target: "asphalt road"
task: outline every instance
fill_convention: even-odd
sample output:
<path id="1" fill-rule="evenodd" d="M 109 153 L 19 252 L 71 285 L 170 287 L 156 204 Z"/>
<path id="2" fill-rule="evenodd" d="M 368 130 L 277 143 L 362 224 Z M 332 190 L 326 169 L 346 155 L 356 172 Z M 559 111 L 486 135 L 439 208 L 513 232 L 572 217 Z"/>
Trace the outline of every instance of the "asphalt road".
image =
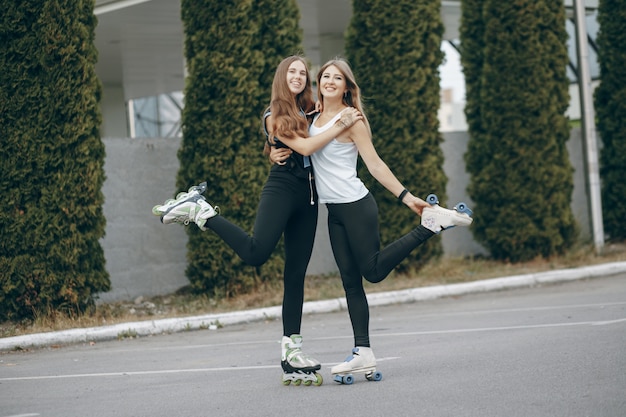
<path id="1" fill-rule="evenodd" d="M 0 416 L 93 417 L 116 416 L 370 416 L 552 416 L 626 416 L 626 274 L 576 281 L 547 286 L 479 294 L 414 303 L 371 308 L 371 340 L 384 380 L 370 383 L 360 374 L 353 385 L 339 385 L 331 380 L 330 367 L 345 358 L 353 345 L 347 312 L 308 315 L 303 320 L 305 350 L 323 362 L 322 374 L 325 380 L 323 386 L 282 386 L 279 363 L 281 324 L 279 320 L 191 332 L 0 354 Z"/>

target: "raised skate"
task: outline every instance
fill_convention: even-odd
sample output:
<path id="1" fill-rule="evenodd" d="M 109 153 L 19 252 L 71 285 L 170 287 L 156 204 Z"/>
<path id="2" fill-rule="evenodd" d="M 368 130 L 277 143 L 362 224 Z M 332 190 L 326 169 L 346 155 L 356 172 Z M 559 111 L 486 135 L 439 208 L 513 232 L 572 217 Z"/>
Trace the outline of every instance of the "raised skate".
<path id="1" fill-rule="evenodd" d="M 473 221 L 472 216 L 472 210 L 469 209 L 465 203 L 460 202 L 454 206 L 452 210 L 441 207 L 436 195 L 430 194 L 426 200 L 433 207 L 427 207 L 423 209 L 421 219 L 421 225 L 435 233 L 439 233 L 444 230 L 457 226 L 469 226 Z"/>
<path id="2" fill-rule="evenodd" d="M 176 198 L 167 200 L 161 205 L 153 206 L 152 213 L 160 217 L 163 224 L 178 223 L 186 225 L 192 222 L 196 223 L 201 230 L 206 230 L 204 227 L 206 220 L 219 214 L 219 208 L 210 205 L 201 194 L 206 190 L 207 184 L 205 182 L 199 185 L 191 187 L 187 192 L 179 193 Z"/>
<path id="3" fill-rule="evenodd" d="M 179 204 L 184 201 L 188 198 L 194 195 L 201 195 L 206 191 L 208 183 L 204 182 L 198 185 L 190 187 L 187 192 L 182 192 L 178 193 L 175 199 L 170 199 L 166 200 L 163 204 L 159 205 L 155 205 L 152 210 L 153 215 L 157 216 L 161 216 L 171 209 L 173 207 Z"/>

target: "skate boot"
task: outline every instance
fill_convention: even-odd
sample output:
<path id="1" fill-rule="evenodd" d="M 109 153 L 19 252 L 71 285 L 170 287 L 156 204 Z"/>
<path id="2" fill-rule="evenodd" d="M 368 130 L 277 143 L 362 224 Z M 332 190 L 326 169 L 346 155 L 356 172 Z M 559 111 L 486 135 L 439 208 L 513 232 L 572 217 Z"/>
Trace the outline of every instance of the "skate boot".
<path id="1" fill-rule="evenodd" d="M 164 224 L 177 223 L 187 225 L 191 222 L 195 222 L 202 231 L 207 230 L 204 226 L 209 218 L 213 217 L 219 213 L 219 207 L 212 207 L 199 192 L 199 187 L 191 187 L 188 193 L 180 193 L 176 199 L 167 201 L 162 205 L 158 205 L 153 208 L 153 214 L 161 213 L 161 221 Z M 206 189 L 206 183 L 203 184 Z"/>
<path id="2" fill-rule="evenodd" d="M 293 382 L 297 386 L 303 383 L 307 386 L 313 385 L 318 386 L 322 385 L 323 380 L 322 376 L 317 371 L 322 368 L 320 362 L 303 353 L 301 349 L 302 345 L 302 336 L 294 334 L 291 337 L 283 336 L 281 343 L 281 366 L 283 370 L 282 381 L 284 386 L 289 385 Z"/>
<path id="3" fill-rule="evenodd" d="M 331 373 L 335 382 L 349 385 L 354 382 L 354 373 L 361 373 L 365 374 L 366 379 L 370 381 L 378 381 L 382 380 L 382 373 L 376 370 L 376 360 L 371 348 L 367 347 L 355 347 L 352 351 L 351 355 L 347 357 L 345 361 L 331 368 Z"/>
<path id="4" fill-rule="evenodd" d="M 439 233 L 443 230 L 456 226 L 468 226 L 472 223 L 473 219 L 471 218 L 472 212 L 466 205 L 467 204 L 461 202 L 456 205 L 452 210 L 444 208 L 438 205 L 438 198 L 433 194 L 428 196 L 426 201 L 432 205 L 432 207 L 427 207 L 423 209 L 421 219 L 421 225 L 435 233 Z"/>
<path id="5" fill-rule="evenodd" d="M 152 212 L 155 216 L 162 216 L 173 207 L 179 204 L 189 198 L 195 195 L 200 195 L 205 192 L 208 184 L 204 182 L 198 185 L 190 187 L 188 191 L 184 192 L 178 193 L 175 199 L 169 199 L 165 201 L 162 205 L 157 205 L 153 207 Z"/>

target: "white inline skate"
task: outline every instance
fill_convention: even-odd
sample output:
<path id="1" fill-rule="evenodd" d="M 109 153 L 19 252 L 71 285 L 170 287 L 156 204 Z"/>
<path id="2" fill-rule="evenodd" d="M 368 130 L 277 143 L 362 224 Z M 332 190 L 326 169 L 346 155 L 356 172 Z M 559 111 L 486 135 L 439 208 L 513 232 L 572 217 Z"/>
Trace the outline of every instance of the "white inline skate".
<path id="1" fill-rule="evenodd" d="M 316 372 L 322 368 L 320 362 L 303 353 L 301 349 L 302 345 L 302 336 L 293 334 L 289 337 L 283 336 L 281 343 L 281 366 L 283 370 L 282 383 L 286 386 L 292 383 L 297 386 L 303 384 L 307 386 L 313 385 L 318 386 L 322 385 L 323 381 L 322 375 Z"/>
<path id="2" fill-rule="evenodd" d="M 363 373 L 368 381 L 378 381 L 382 380 L 382 373 L 376 370 L 376 360 L 371 348 L 367 347 L 355 347 L 352 351 L 351 355 L 347 357 L 345 361 L 335 366 L 330 370 L 334 381 L 343 384 L 350 385 L 354 382 L 354 378 L 353 374 Z"/>
<path id="3" fill-rule="evenodd" d="M 421 225 L 435 233 L 439 233 L 443 230 L 457 226 L 470 226 L 473 221 L 472 216 L 472 212 L 465 203 L 460 202 L 454 206 L 452 210 L 444 208 L 439 205 L 438 197 L 434 194 L 429 194 L 426 200 L 433 207 L 427 207 L 423 209 L 421 220 Z"/>
<path id="4" fill-rule="evenodd" d="M 208 183 L 204 182 L 199 185 L 190 187 L 188 192 L 182 192 L 177 195 L 175 199 L 168 199 L 161 205 L 154 206 L 152 210 L 153 215 L 160 216 L 162 224 L 178 223 L 186 225 L 194 221 L 201 230 L 205 230 L 204 225 L 208 219 L 219 213 L 219 208 L 210 205 L 202 195 L 206 190 Z"/>

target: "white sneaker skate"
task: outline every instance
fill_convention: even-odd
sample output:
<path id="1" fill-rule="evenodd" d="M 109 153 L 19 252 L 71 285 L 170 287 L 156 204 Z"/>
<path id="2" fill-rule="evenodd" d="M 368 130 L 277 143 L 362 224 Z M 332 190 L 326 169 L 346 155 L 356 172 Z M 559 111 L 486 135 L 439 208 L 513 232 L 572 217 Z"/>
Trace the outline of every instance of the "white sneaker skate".
<path id="1" fill-rule="evenodd" d="M 283 374 L 282 379 L 283 385 L 289 385 L 293 382 L 295 386 L 303 383 L 307 386 L 312 384 L 318 386 L 322 384 L 323 380 L 322 376 L 317 371 L 322 368 L 320 362 L 301 351 L 302 343 L 302 336 L 294 334 L 291 337 L 283 336 L 281 343 L 281 366 L 283 370 Z"/>
<path id="2" fill-rule="evenodd" d="M 380 381 L 382 378 L 382 373 L 376 370 L 376 360 L 371 348 L 367 347 L 354 347 L 351 355 L 347 357 L 345 361 L 331 368 L 331 373 L 336 382 L 349 385 L 353 383 L 354 381 L 353 373 L 364 373 L 367 380 L 372 381 Z"/>
<path id="3" fill-rule="evenodd" d="M 421 219 L 421 225 L 435 233 L 438 233 L 449 228 L 456 226 L 469 226 L 473 221 L 472 216 L 472 211 L 463 203 L 458 203 L 452 210 L 444 208 L 438 205 L 438 199 L 436 195 L 432 194 L 427 197 L 427 202 L 433 206 L 431 207 L 427 207 L 423 209 Z"/>

